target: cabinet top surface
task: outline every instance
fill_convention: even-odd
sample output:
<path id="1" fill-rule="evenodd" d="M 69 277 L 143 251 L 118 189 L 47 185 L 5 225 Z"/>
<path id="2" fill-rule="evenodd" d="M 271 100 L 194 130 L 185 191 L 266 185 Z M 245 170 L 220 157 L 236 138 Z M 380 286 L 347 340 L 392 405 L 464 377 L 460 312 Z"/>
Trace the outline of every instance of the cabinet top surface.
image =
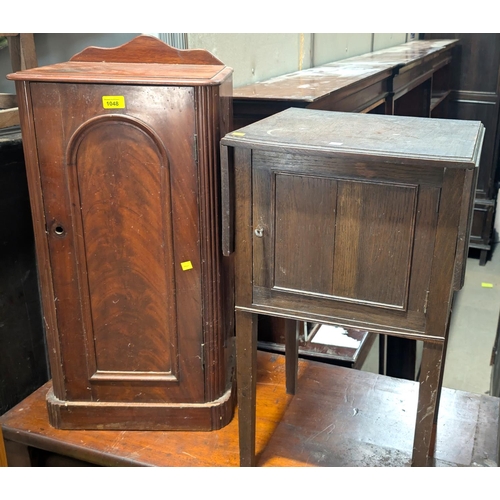
<path id="1" fill-rule="evenodd" d="M 405 117 L 401 116 L 349 113 L 297 108 L 291 108 L 227 134 L 222 140 L 222 144 L 226 145 L 269 150 L 303 150 L 327 153 L 337 152 L 356 154 L 366 156 L 387 156 L 439 160 L 457 163 L 466 162 L 470 168 L 470 162 L 477 163 L 484 127 L 480 122 L 476 121 Z"/>
<path id="2" fill-rule="evenodd" d="M 279 76 L 263 81 L 250 84 L 234 89 L 233 94 L 235 99 L 294 100 L 313 102 L 320 98 L 355 84 L 368 83 L 390 77 L 394 69 L 412 65 L 448 49 L 457 44 L 459 40 L 430 40 L 426 41 L 415 41 L 358 56 Z"/>
<path id="3" fill-rule="evenodd" d="M 8 79 L 15 80 L 75 83 L 118 83 L 162 85 L 167 84 L 202 85 L 217 84 L 224 80 L 232 70 L 224 65 L 137 63 L 70 61 L 62 63 L 30 69 L 7 75 Z"/>

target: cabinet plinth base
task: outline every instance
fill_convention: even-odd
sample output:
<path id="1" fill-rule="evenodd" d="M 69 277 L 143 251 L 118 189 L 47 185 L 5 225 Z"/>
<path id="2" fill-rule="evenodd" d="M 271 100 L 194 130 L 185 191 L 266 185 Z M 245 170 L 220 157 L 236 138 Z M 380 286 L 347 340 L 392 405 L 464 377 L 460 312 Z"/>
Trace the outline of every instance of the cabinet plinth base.
<path id="1" fill-rule="evenodd" d="M 221 429 L 229 423 L 233 417 L 235 404 L 234 389 L 228 389 L 222 397 L 214 401 L 196 404 L 138 403 L 100 402 L 66 401 L 58 399 L 50 388 L 46 399 L 50 425 L 57 429 L 104 430 L 149 430 L 206 431 Z"/>

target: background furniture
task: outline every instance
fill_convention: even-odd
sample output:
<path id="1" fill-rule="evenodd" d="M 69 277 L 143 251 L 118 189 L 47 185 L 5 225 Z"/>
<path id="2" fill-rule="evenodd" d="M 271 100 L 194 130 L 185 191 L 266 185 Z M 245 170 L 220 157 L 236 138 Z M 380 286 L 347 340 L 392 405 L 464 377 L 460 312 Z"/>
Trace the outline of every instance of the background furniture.
<path id="1" fill-rule="evenodd" d="M 369 351 L 376 339 L 377 335 L 365 330 L 350 328 L 349 329 L 330 327 L 323 325 L 305 322 L 297 322 L 296 326 L 297 330 L 298 352 L 305 359 L 314 359 L 329 363 L 356 369 L 361 369 Z M 258 323 L 259 336 L 258 345 L 259 349 L 270 352 L 285 353 L 284 319 L 267 316 L 259 316 Z"/>
<path id="2" fill-rule="evenodd" d="M 452 61 L 452 50 L 458 43 L 456 37 L 445 36 L 444 39 L 430 40 L 420 40 L 381 50 L 359 56 L 353 59 L 361 63 L 380 64 L 388 65 L 394 68 L 394 75 L 391 81 L 391 97 L 389 114 L 423 117 L 447 117 L 445 112 L 447 100 L 450 90 L 449 74 Z"/>
<path id="3" fill-rule="evenodd" d="M 0 33 L 0 41 L 4 36 L 7 41 L 10 54 L 12 70 L 17 71 L 24 69 L 32 68 L 37 66 L 37 59 L 33 33 Z M 0 129 L 19 125 L 19 117 L 17 105 L 17 96 L 13 94 L 0 93 Z"/>
<path id="4" fill-rule="evenodd" d="M 0 377 L 0 415 L 11 408 L 48 380 L 49 374 L 43 323 L 41 312 L 34 242 L 24 159 L 20 131 L 15 129 L 0 129 L 0 225 L 2 229 L 0 237 Z"/>
<path id="5" fill-rule="evenodd" d="M 299 71 L 237 88 L 233 90 L 234 125 L 237 129 L 290 107 L 344 111 L 386 113 L 391 105 L 390 99 L 391 79 L 393 75 L 393 65 L 377 62 L 359 62 L 356 58 Z"/>
<path id="6" fill-rule="evenodd" d="M 115 49 L 88 48 L 67 62 L 23 71 L 8 76 L 16 82 L 33 218 L 42 297 L 53 384 L 47 399 L 51 425 L 62 428 L 173 429 L 213 429 L 226 425 L 233 416 L 232 343 L 230 296 L 230 272 L 225 273 L 219 239 L 218 134 L 231 129 L 232 71 L 206 51 L 177 51 L 153 37 L 143 36 Z"/>
<path id="7" fill-rule="evenodd" d="M 241 465 L 255 465 L 255 365 L 258 314 L 281 317 L 286 319 L 287 389 L 291 394 L 295 390 L 297 342 L 293 321 L 306 321 L 353 327 L 424 342 L 412 464 L 425 467 L 433 453 L 435 428 L 444 362 L 447 332 L 453 292 L 463 285 L 475 184 L 484 131 L 482 123 L 320 111 L 291 108 L 224 136 L 222 140 L 223 154 L 222 171 L 226 179 L 234 178 L 234 193 L 224 190 L 225 212 L 234 210 L 235 232 L 234 241 L 238 403 Z M 232 224 L 224 225 L 223 251 L 228 255 L 233 249 Z"/>
<path id="8" fill-rule="evenodd" d="M 418 383 L 306 360 L 299 361 L 297 394 L 293 398 L 285 393 L 285 356 L 260 352 L 257 356 L 257 426 L 258 430 L 257 453 L 259 466 L 378 467 L 401 467 L 410 466 L 418 389 Z M 0 418 L 0 426 L 4 434 L 9 466 L 124 466 L 205 467 L 238 465 L 238 420 L 236 416 L 225 428 L 210 432 L 93 430 L 88 431 L 55 429 L 49 423 L 46 408 L 46 394 L 50 386 L 49 382 Z M 436 441 L 435 463 L 439 466 L 494 466 L 498 461 L 496 446 L 499 406 L 499 398 L 443 388 Z"/>
<path id="9" fill-rule="evenodd" d="M 451 68 L 450 83 L 452 91 L 449 98 L 448 117 L 454 119 L 481 120 L 486 130 L 475 199 L 473 226 L 472 225 L 470 247 L 480 252 L 480 265 L 485 265 L 492 248 L 494 237 L 494 225 L 496 201 L 498 189 L 498 156 L 500 140 L 499 122 L 500 100 L 500 33 L 458 33 L 454 34 L 426 34 L 425 38 L 429 40 L 445 37 L 459 38 L 459 42 L 454 49 L 453 64 Z"/>
<path id="10" fill-rule="evenodd" d="M 0 371 L 0 415 L 11 408 L 48 380 L 49 376 L 43 325 L 41 313 L 31 214 L 29 208 L 29 199 L 17 104 L 16 94 L 0 94 L 0 170 L 0 225 L 1 229 L 0 244 L 0 349 L 1 354 Z M 16 71 L 22 69 L 35 67 L 37 63 L 33 34 L 0 34 L 0 39 L 9 42 L 2 50 L 9 50 L 12 69 Z"/>

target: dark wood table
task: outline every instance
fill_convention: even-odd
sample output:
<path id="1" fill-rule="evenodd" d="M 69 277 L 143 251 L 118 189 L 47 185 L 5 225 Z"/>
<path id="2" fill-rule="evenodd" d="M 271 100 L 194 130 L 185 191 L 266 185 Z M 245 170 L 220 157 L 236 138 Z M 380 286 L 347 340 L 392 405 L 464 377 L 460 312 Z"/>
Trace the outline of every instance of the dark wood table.
<path id="1" fill-rule="evenodd" d="M 257 465 L 269 467 L 369 467 L 405 467 L 410 466 L 418 383 L 302 359 L 299 363 L 299 382 L 295 398 L 285 394 L 285 356 L 260 352 L 257 356 L 257 424 L 258 428 Z M 238 420 L 236 416 L 225 428 L 213 432 L 60 430 L 50 426 L 48 419 L 45 398 L 50 386 L 50 381 L 0 418 L 9 466 L 160 466 L 205 467 L 238 465 Z M 496 446 L 498 432 L 499 398 L 443 388 L 436 443 L 435 464 L 439 466 L 494 466 L 498 461 Z"/>

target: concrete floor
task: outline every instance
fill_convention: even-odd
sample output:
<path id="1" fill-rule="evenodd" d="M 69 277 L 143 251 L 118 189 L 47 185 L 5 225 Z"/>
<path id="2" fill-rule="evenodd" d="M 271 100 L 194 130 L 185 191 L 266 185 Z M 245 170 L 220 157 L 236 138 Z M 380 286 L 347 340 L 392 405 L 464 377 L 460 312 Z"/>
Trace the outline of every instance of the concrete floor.
<path id="1" fill-rule="evenodd" d="M 492 367 L 490 361 L 496 333 L 500 310 L 500 249 L 497 244 L 496 251 L 492 251 L 491 258 L 484 266 L 480 266 L 478 258 L 468 257 L 464 287 L 456 293 L 451 321 L 443 385 L 449 388 L 480 394 L 490 394 L 491 378 Z M 378 342 L 375 342 L 362 368 L 363 370 L 378 373 Z M 421 342 L 417 347 L 417 353 L 421 353 Z M 483 283 L 490 283 L 493 287 L 484 287 Z"/>

